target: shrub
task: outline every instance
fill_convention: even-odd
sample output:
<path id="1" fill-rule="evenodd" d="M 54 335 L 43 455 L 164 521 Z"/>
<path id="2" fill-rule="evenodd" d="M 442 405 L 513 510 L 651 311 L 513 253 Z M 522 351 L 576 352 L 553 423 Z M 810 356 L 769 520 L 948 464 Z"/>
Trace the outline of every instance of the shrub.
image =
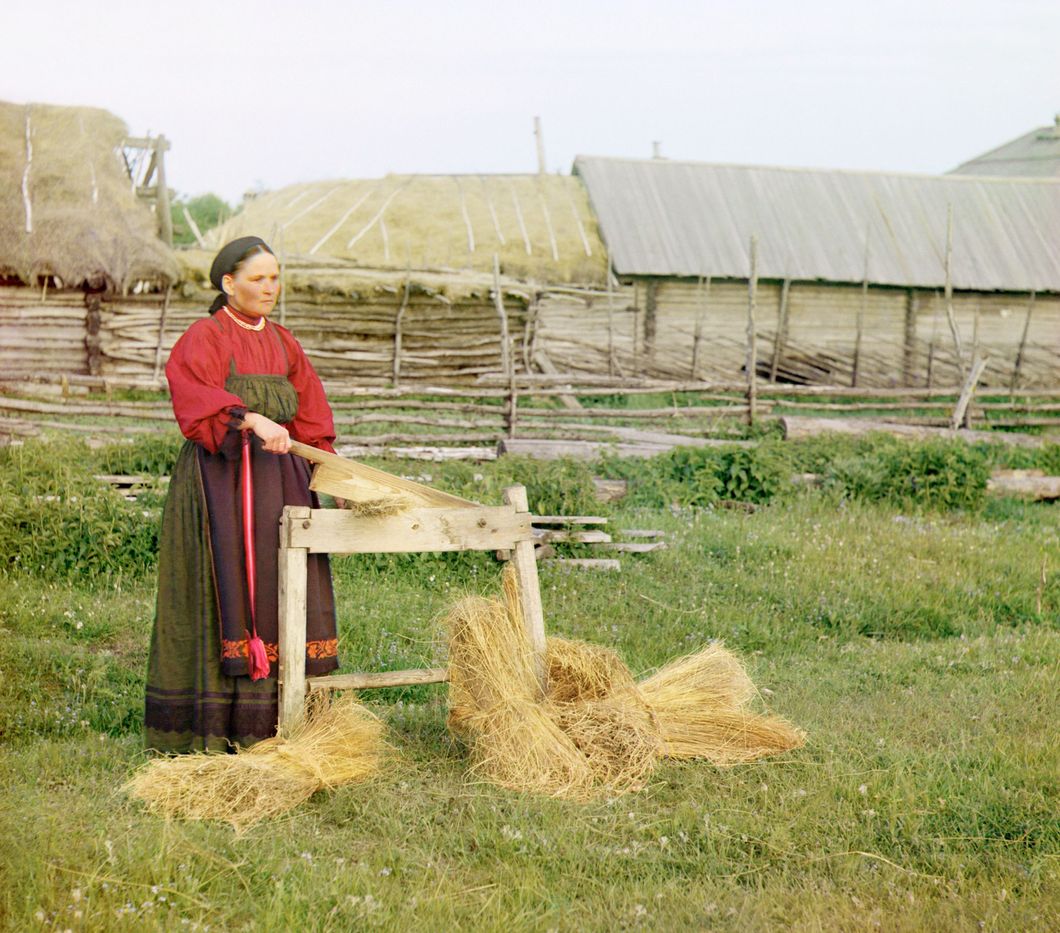
<path id="1" fill-rule="evenodd" d="M 503 457 L 490 464 L 447 463 L 432 471 L 433 484 L 444 490 L 484 504 L 498 504 L 503 501 L 504 487 L 518 484 L 525 485 L 531 510 L 538 514 L 591 514 L 601 507 L 596 498 L 592 471 L 587 463 L 570 459 L 541 461 L 526 457 Z M 383 463 L 380 468 L 394 472 L 394 464 Z"/>
<path id="2" fill-rule="evenodd" d="M 172 430 L 160 431 L 156 434 L 137 436 L 134 443 L 119 443 L 109 444 L 96 451 L 93 456 L 97 472 L 112 474 L 125 474 L 157 476 L 169 475 L 185 439 L 177 432 Z"/>
<path id="3" fill-rule="evenodd" d="M 703 507 L 722 499 L 760 503 L 767 502 L 790 487 L 791 460 L 784 447 L 777 441 L 766 441 L 754 447 L 723 446 L 717 447 L 682 447 L 643 461 L 632 461 L 606 457 L 597 467 L 605 476 L 628 480 L 631 489 L 626 501 L 630 506 L 665 507 L 672 505 Z"/>
<path id="4" fill-rule="evenodd" d="M 0 538 L 0 567 L 25 571 L 47 579 L 58 579 L 73 575 L 90 578 L 127 575 L 136 576 L 151 570 L 156 561 L 160 515 L 156 508 L 145 508 L 145 502 L 127 502 L 117 491 L 93 478 L 100 468 L 83 442 L 32 443 L 0 450 L 0 523 L 6 532 Z"/>
<path id="5" fill-rule="evenodd" d="M 882 444 L 870 454 L 855 455 L 839 459 L 830 466 L 824 484 L 841 490 L 844 495 L 871 501 L 887 501 L 903 507 L 916 506 L 939 509 L 976 508 L 982 503 L 990 470 L 986 456 L 982 450 L 959 441 L 938 439 L 915 444 L 897 440 Z"/>

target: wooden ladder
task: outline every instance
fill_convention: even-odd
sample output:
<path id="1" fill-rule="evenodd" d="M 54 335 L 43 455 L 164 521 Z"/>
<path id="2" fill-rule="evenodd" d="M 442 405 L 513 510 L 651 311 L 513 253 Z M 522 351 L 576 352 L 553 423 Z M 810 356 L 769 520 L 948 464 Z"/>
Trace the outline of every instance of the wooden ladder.
<path id="1" fill-rule="evenodd" d="M 418 553 L 464 551 L 508 551 L 513 562 L 527 632 L 535 654 L 539 680 L 545 685 L 545 639 L 543 614 L 534 549 L 534 537 L 525 486 L 511 486 L 504 491 L 504 506 L 492 507 L 415 508 L 391 516 L 365 517 L 343 510 L 285 506 L 280 524 L 279 573 L 279 732 L 285 734 L 304 718 L 306 690 L 363 688 L 444 682 L 449 678 L 445 668 L 305 677 L 307 560 L 309 553 Z"/>

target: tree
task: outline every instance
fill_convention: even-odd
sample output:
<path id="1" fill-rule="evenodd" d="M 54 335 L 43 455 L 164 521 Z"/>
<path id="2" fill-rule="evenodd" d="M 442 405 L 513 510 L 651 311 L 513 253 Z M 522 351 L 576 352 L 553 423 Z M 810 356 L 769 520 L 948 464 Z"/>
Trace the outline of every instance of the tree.
<path id="1" fill-rule="evenodd" d="M 197 240 L 184 215 L 185 207 L 201 233 L 205 233 L 232 215 L 232 208 L 216 194 L 208 193 L 189 198 L 185 195 L 179 195 L 171 201 L 174 246 L 196 245 Z"/>

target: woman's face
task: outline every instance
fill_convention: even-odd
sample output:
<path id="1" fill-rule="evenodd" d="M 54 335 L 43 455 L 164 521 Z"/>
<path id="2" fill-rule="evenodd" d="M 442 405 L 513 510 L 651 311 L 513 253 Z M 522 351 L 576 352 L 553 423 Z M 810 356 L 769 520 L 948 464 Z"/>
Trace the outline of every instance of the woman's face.
<path id="1" fill-rule="evenodd" d="M 272 254 L 261 252 L 253 255 L 243 262 L 233 275 L 224 275 L 222 282 L 230 306 L 235 310 L 249 317 L 263 317 L 268 315 L 275 306 L 280 291 L 278 262 Z"/>

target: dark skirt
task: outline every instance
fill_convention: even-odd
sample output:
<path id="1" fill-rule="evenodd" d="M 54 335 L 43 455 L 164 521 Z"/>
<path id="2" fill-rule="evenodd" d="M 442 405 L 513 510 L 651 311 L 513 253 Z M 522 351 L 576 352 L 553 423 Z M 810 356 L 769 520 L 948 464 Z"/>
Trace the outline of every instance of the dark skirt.
<path id="1" fill-rule="evenodd" d="M 308 487 L 310 472 L 306 462 L 291 455 L 270 455 L 253 437 L 256 575 L 256 624 L 270 661 L 270 677 L 254 682 L 247 675 L 247 635 L 250 625 L 243 543 L 240 461 L 230 450 L 212 455 L 190 441 L 183 446 L 174 469 L 163 516 L 160 546 L 158 596 L 150 650 L 146 693 L 145 734 L 147 747 L 167 752 L 231 750 L 234 743 L 245 746 L 275 734 L 277 723 L 278 603 L 277 580 L 278 523 L 284 505 L 318 506 Z M 306 675 L 322 675 L 338 667 L 334 603 L 327 555 L 310 555 L 308 563 Z"/>

